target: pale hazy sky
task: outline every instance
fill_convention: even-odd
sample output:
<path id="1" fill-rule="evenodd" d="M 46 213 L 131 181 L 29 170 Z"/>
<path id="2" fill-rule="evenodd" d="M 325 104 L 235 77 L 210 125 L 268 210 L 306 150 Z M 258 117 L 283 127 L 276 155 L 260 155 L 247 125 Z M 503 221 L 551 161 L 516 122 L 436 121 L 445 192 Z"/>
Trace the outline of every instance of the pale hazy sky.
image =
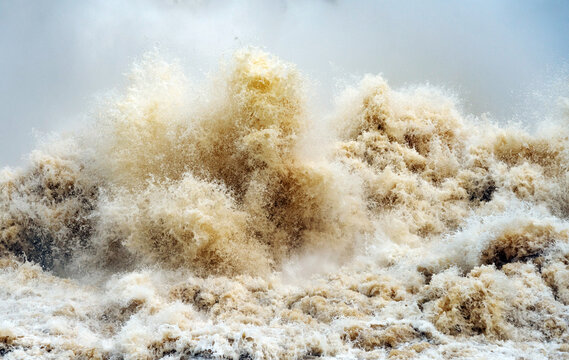
<path id="1" fill-rule="evenodd" d="M 259 46 L 297 65 L 299 69 L 317 82 L 318 96 L 328 98 L 334 93 L 337 80 L 369 73 L 381 73 L 394 86 L 427 82 L 454 90 L 463 100 L 465 109 L 476 114 L 487 112 L 502 120 L 520 112 L 529 96 L 556 81 L 569 84 L 569 1 L 522 0 L 356 1 L 293 0 L 269 1 L 148 0 L 142 1 L 50 1 L 0 0 L 0 165 L 18 165 L 35 144 L 33 129 L 40 133 L 78 127 L 96 95 L 124 83 L 123 76 L 131 63 L 156 46 L 179 58 L 190 76 L 203 77 L 203 72 L 215 70 L 221 56 L 226 56 L 237 48 L 252 45 Z"/>

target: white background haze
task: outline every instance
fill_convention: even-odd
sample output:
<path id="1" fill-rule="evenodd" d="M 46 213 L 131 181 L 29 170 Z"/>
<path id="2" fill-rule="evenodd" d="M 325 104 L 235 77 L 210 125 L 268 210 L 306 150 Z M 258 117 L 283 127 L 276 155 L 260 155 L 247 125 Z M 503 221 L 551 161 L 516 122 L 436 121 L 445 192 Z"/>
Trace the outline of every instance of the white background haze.
<path id="1" fill-rule="evenodd" d="M 189 76 L 203 78 L 204 73 L 215 70 L 221 58 L 229 55 L 237 48 L 252 45 L 261 47 L 293 63 L 316 83 L 317 95 L 328 106 L 339 82 L 350 81 L 366 73 L 382 73 L 393 87 L 426 82 L 449 89 L 461 98 L 466 111 L 478 114 L 487 112 L 499 120 L 518 116 L 529 108 L 528 99 L 536 92 L 547 92 L 542 84 L 567 83 L 567 60 L 569 56 L 569 2 L 563 1 L 329 1 L 199 1 L 0 1 L 0 166 L 18 166 L 34 145 L 33 128 L 38 134 L 75 128 L 84 120 L 97 94 L 123 84 L 123 76 L 131 63 L 156 46 L 172 57 L 179 58 Z"/>

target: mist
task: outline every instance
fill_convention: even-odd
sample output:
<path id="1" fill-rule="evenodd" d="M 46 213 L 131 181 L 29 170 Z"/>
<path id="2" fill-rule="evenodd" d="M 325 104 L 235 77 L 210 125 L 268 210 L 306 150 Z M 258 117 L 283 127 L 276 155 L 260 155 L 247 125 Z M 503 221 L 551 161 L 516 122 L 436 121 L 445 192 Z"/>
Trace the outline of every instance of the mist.
<path id="1" fill-rule="evenodd" d="M 88 114 L 97 96 L 124 83 L 124 74 L 144 53 L 157 47 L 167 58 L 178 58 L 189 77 L 200 79 L 217 68 L 220 60 L 242 47 L 257 46 L 295 64 L 314 84 L 316 91 L 312 95 L 325 107 L 331 105 L 333 97 L 345 83 L 354 83 L 365 73 L 382 73 L 393 87 L 427 83 L 442 87 L 460 98 L 464 111 L 475 114 L 487 113 L 498 121 L 521 115 L 537 92 L 546 97 L 560 95 L 550 84 L 567 84 L 567 60 L 569 56 L 569 3 L 562 1 L 364 1 L 160 1 L 123 1 L 104 1 L 77 2 L 7 1 L 0 3 L 0 143 L 0 167 L 20 165 L 40 134 L 73 130 L 88 120 Z"/>
<path id="2" fill-rule="evenodd" d="M 0 357 L 7 359 L 95 358 L 100 359 L 446 359 L 450 358 L 561 359 L 569 352 L 569 63 L 569 2 L 536 0 L 472 1 L 300 1 L 145 0 L 137 1 L 0 1 L 0 294 Z"/>

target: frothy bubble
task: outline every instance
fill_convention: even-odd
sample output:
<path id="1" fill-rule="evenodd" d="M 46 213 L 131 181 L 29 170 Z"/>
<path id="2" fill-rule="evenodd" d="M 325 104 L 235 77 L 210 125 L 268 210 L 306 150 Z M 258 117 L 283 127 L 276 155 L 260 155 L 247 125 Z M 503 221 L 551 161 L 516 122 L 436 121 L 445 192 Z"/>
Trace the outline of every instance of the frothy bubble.
<path id="1" fill-rule="evenodd" d="M 193 86 L 177 65 L 163 60 L 154 52 L 134 66 L 124 93 L 106 99 L 89 128 L 50 140 L 30 155 L 30 165 L 23 169 L 4 169 L 0 174 L 0 310 L 0 353 L 9 358 L 191 358 L 437 358 L 502 356 L 559 357 L 567 352 L 569 311 L 568 138 L 565 114 L 536 135 L 514 125 L 502 126 L 460 113 L 453 97 L 429 85 L 395 90 L 380 76 L 367 76 L 339 96 L 332 114 L 317 114 L 308 106 L 310 94 L 306 79 L 290 64 L 257 49 L 243 49 L 204 89 Z M 329 119 L 331 131 L 320 138 L 313 119 Z"/>

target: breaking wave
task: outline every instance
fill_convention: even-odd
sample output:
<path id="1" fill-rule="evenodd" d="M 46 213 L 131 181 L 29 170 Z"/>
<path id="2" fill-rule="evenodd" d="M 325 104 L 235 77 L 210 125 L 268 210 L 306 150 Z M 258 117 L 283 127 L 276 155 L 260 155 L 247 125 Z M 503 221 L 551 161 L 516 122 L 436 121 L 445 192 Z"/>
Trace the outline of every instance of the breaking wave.
<path id="1" fill-rule="evenodd" d="M 339 96 L 333 113 L 325 116 L 311 108 L 307 81 L 293 66 L 257 49 L 241 50 L 209 85 L 199 87 L 186 79 L 179 66 L 151 53 L 133 67 L 128 88 L 119 96 L 109 96 L 93 115 L 93 123 L 81 132 L 48 141 L 30 155 L 30 164 L 24 169 L 3 169 L 0 174 L 0 308 L 6 316 L 0 319 L 0 353 L 8 358 L 229 358 L 238 359 L 360 358 L 469 358 L 489 356 L 547 358 L 567 357 L 569 337 L 569 139 L 567 117 L 549 121 L 535 135 L 516 125 L 503 126 L 459 112 L 456 99 L 431 86 L 393 90 L 381 76 L 368 76 Z"/>

